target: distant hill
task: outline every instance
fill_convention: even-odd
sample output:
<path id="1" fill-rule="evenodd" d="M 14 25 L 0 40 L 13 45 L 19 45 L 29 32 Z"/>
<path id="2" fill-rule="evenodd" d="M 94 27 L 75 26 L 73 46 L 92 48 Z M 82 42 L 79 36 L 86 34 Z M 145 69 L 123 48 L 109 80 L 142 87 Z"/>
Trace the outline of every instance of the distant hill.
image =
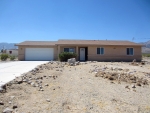
<path id="1" fill-rule="evenodd" d="M 146 42 L 143 42 L 139 43 L 144 45 L 144 47 L 142 47 L 142 53 L 150 53 L 150 40 Z"/>
<path id="2" fill-rule="evenodd" d="M 3 49 L 17 49 L 18 47 L 14 45 L 17 43 L 0 43 L 0 50 Z"/>
<path id="3" fill-rule="evenodd" d="M 142 47 L 142 53 L 150 53 L 150 48 Z"/>
<path id="4" fill-rule="evenodd" d="M 146 42 L 143 42 L 139 43 L 145 45 L 146 48 L 150 48 L 150 40 Z"/>

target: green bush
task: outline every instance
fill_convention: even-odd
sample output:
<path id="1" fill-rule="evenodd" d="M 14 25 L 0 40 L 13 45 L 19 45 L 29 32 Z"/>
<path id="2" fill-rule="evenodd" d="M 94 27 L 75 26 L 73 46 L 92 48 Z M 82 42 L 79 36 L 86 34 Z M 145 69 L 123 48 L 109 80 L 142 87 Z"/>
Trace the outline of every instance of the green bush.
<path id="1" fill-rule="evenodd" d="M 67 52 L 63 52 L 59 54 L 59 57 L 60 61 L 66 61 L 71 58 L 74 58 L 78 55 L 75 53 Z"/>
<path id="2" fill-rule="evenodd" d="M 14 56 L 10 56 L 10 60 L 13 60 L 17 57 Z"/>
<path id="3" fill-rule="evenodd" d="M 1 60 L 3 61 L 7 60 L 8 56 L 9 58 L 8 54 L 1 54 Z"/>

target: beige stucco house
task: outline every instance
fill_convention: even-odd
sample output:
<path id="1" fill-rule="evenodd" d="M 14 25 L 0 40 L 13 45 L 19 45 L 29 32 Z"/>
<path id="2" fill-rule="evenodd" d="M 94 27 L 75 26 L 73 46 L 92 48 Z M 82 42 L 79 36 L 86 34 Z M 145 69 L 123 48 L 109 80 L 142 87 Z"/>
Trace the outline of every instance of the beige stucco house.
<path id="1" fill-rule="evenodd" d="M 142 58 L 141 51 L 141 47 L 142 45 L 128 41 L 119 41 L 101 40 L 60 40 L 56 41 L 26 41 L 15 45 L 18 46 L 18 59 L 21 60 L 58 60 L 59 53 L 64 52 L 74 52 L 77 54 L 77 58 L 75 59 L 82 61 L 126 61 L 131 61 L 134 59 L 138 60 L 136 61 L 141 61 L 141 56 Z"/>

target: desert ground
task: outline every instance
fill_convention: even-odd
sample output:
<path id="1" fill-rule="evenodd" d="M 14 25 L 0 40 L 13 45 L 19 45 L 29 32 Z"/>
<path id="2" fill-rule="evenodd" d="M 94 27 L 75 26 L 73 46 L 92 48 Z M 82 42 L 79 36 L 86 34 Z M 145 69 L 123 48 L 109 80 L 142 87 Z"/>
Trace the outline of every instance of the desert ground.
<path id="1" fill-rule="evenodd" d="M 150 59 L 146 58 L 144 63 L 138 62 L 98 62 L 94 61 L 82 62 L 78 65 L 73 66 L 69 66 L 66 62 L 50 61 L 49 63 L 38 66 L 34 69 L 28 73 L 24 73 L 21 77 L 17 77 L 13 80 L 6 84 L 1 91 L 0 96 L 0 113 L 150 113 Z"/>

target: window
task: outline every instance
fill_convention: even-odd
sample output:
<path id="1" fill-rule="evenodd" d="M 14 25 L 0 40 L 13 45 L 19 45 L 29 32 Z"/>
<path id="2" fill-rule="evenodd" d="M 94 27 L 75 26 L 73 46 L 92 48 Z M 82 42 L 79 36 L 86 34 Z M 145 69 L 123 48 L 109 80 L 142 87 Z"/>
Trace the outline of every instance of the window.
<path id="1" fill-rule="evenodd" d="M 97 48 L 97 54 L 103 55 L 104 53 L 104 48 L 100 47 L 102 48 Z"/>
<path id="2" fill-rule="evenodd" d="M 133 48 L 127 48 L 127 55 L 133 55 Z"/>
<path id="3" fill-rule="evenodd" d="M 64 48 L 64 52 L 73 52 L 74 53 L 75 52 L 74 48 Z"/>

